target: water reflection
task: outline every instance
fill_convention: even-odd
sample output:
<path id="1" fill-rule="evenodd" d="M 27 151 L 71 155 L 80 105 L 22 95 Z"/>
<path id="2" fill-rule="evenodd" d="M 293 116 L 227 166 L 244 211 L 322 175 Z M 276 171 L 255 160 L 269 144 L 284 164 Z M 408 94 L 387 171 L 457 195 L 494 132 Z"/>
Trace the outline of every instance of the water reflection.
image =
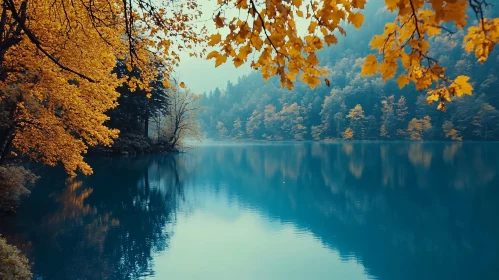
<path id="1" fill-rule="evenodd" d="M 1 222 L 3 231 L 18 243 L 29 243 L 31 249 L 28 253 L 30 258 L 34 263 L 34 271 L 43 279 L 137 279 L 141 277 L 154 274 L 153 258 L 155 252 L 166 250 L 171 231 L 166 230 L 167 224 L 175 222 L 175 212 L 182 197 L 184 177 L 186 174 L 179 171 L 178 160 L 171 157 L 134 159 L 128 158 L 93 160 L 92 164 L 97 167 L 94 175 L 86 178 L 76 178 L 64 182 L 64 174 L 51 170 L 43 174 L 37 186 L 16 217 L 7 217 Z M 164 178 L 164 180 L 151 179 L 151 177 Z"/>
<path id="2" fill-rule="evenodd" d="M 499 225 L 497 221 L 499 192 L 499 145 L 492 143 L 355 143 L 337 144 L 301 143 L 263 145 L 253 144 L 204 146 L 188 154 L 133 158 L 114 158 L 94 159 L 95 176 L 64 181 L 62 174 L 44 174 L 29 199 L 22 206 L 18 216 L 0 219 L 0 231 L 15 242 L 30 245 L 25 248 L 34 264 L 35 272 L 44 279 L 136 279 L 147 277 L 162 279 L 194 279 L 216 277 L 240 279 L 328 279 L 333 276 L 343 279 L 499 279 Z"/>
<path id="3" fill-rule="evenodd" d="M 499 168 L 499 146 L 495 144 L 396 143 L 382 144 L 375 143 L 323 144 L 316 143 L 291 147 L 242 146 L 229 149 L 204 149 L 203 159 L 215 159 L 210 165 L 223 164 L 217 160 L 224 157 L 224 167 L 216 170 L 220 174 L 210 175 L 213 169 L 204 169 L 205 173 L 199 172 L 200 177 L 214 176 L 228 182 L 240 182 L 231 185 L 230 191 L 236 196 L 265 211 L 265 215 L 291 222 L 304 229 L 308 229 L 330 248 L 336 250 L 343 256 L 353 256 L 362 263 L 372 276 L 381 279 L 498 279 L 499 225 L 496 218 L 499 213 L 497 203 L 499 196 L 497 172 Z M 231 161 L 232 151 L 242 153 L 240 162 Z"/>

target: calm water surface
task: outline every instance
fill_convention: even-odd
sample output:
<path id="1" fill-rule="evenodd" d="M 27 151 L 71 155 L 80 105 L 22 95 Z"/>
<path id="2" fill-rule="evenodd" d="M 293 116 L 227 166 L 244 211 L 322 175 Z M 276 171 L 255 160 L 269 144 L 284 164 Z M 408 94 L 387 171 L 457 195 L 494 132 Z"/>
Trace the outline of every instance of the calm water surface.
<path id="1" fill-rule="evenodd" d="M 37 279 L 374 279 L 499 279 L 499 143 L 374 143 L 322 144 L 316 143 L 280 144 L 241 144 L 205 145 L 186 154 L 162 156 L 96 158 L 89 160 L 95 171 L 93 176 L 67 179 L 61 169 L 38 169 L 41 178 L 16 215 L 0 218 L 0 231 L 12 243 L 17 244 L 29 255 Z"/>

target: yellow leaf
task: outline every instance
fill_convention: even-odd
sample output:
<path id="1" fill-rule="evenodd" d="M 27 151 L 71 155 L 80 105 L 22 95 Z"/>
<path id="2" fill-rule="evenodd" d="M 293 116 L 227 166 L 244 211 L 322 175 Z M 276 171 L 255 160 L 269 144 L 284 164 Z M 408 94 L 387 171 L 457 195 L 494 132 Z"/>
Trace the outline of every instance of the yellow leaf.
<path id="1" fill-rule="evenodd" d="M 244 46 L 240 49 L 239 55 L 237 57 L 242 60 L 245 60 L 247 57 L 249 53 L 251 53 L 252 50 L 250 45 L 248 44 Z"/>
<path id="2" fill-rule="evenodd" d="M 361 74 L 362 75 L 364 76 L 369 75 L 375 75 L 378 69 L 378 64 L 376 56 L 372 54 L 371 54 L 366 57 L 365 62 L 362 67 Z"/>
<path id="3" fill-rule="evenodd" d="M 227 58 L 226 56 L 220 55 L 216 57 L 216 60 L 215 67 L 217 67 L 222 64 L 226 62 Z"/>
<path id="4" fill-rule="evenodd" d="M 387 23 L 384 28 L 384 30 L 385 34 L 389 34 L 394 32 L 395 31 L 399 29 L 397 25 L 393 23 Z"/>
<path id="5" fill-rule="evenodd" d="M 456 86 L 456 96 L 458 96 L 458 97 L 464 94 L 469 95 L 471 95 L 473 90 L 473 87 L 468 82 L 469 79 L 471 79 L 467 76 L 461 75 L 455 79 L 454 83 Z"/>
<path id="6" fill-rule="evenodd" d="M 399 1 L 395 0 L 385 0 L 385 4 L 390 11 L 392 12 L 396 10 L 397 8 L 397 2 Z"/>
<path id="7" fill-rule="evenodd" d="M 441 33 L 441 29 L 435 26 L 427 26 L 427 31 L 429 36 L 432 37 L 435 35 L 439 34 Z"/>
<path id="8" fill-rule="evenodd" d="M 352 5 L 355 9 L 356 8 L 364 9 L 366 2 L 366 0 L 352 0 Z"/>
<path id="9" fill-rule="evenodd" d="M 244 60 L 241 59 L 237 57 L 236 56 L 233 60 L 234 66 L 237 68 L 244 63 Z"/>
<path id="10" fill-rule="evenodd" d="M 348 21 L 353 24 L 356 28 L 360 28 L 364 21 L 364 16 L 359 12 L 351 14 L 350 14 L 348 18 Z"/>
<path id="11" fill-rule="evenodd" d="M 428 104 L 433 104 L 431 103 L 435 102 L 439 100 L 439 95 L 433 91 L 429 91 L 428 94 L 428 96 L 426 100 L 427 100 Z"/>
<path id="12" fill-rule="evenodd" d="M 324 37 L 325 42 L 329 45 L 328 46 L 332 44 L 337 44 L 338 40 L 337 39 L 335 36 L 331 34 L 332 35 L 328 35 Z"/>
<path id="13" fill-rule="evenodd" d="M 397 64 L 392 61 L 387 61 L 385 60 L 381 62 L 379 66 L 379 71 L 382 75 L 382 79 L 385 81 L 395 76 L 396 72 Z"/>
<path id="14" fill-rule="evenodd" d="M 255 49 L 259 51 L 261 49 L 263 44 L 263 40 L 258 36 L 254 35 L 255 36 L 251 36 L 251 43 Z"/>
<path id="15" fill-rule="evenodd" d="M 318 85 L 320 85 L 320 80 L 315 76 L 306 74 L 302 74 L 301 79 L 303 82 L 307 84 L 313 89 Z"/>
<path id="16" fill-rule="evenodd" d="M 316 53 L 311 53 L 307 58 L 306 62 L 312 65 L 318 65 L 319 63 L 319 61 L 315 54 Z"/>
<path id="17" fill-rule="evenodd" d="M 372 49 L 381 49 L 385 42 L 385 37 L 377 35 L 375 35 L 372 39 L 370 43 Z"/>
<path id="18" fill-rule="evenodd" d="M 301 6 L 302 2 L 302 0 L 292 0 L 293 5 L 298 8 Z"/>
<path id="19" fill-rule="evenodd" d="M 208 43 L 209 46 L 213 46 L 221 41 L 221 36 L 218 32 L 217 34 L 214 34 L 210 36 L 210 41 Z"/>
<path id="20" fill-rule="evenodd" d="M 309 26 L 308 28 L 308 32 L 311 33 L 315 32 L 316 26 L 317 28 L 317 23 L 316 21 L 312 21 Z"/>
<path id="21" fill-rule="evenodd" d="M 207 59 L 215 58 L 219 56 L 219 53 L 217 51 L 213 51 L 209 53 L 206 58 Z"/>
<path id="22" fill-rule="evenodd" d="M 170 88 L 171 86 L 168 80 L 164 79 L 163 81 L 162 79 L 162 83 L 165 88 Z"/>
<path id="23" fill-rule="evenodd" d="M 185 88 L 185 83 L 183 82 L 181 82 L 180 85 L 181 88 Z"/>
<path id="24" fill-rule="evenodd" d="M 407 76 L 408 75 L 402 74 L 398 77 L 397 82 L 398 84 L 400 89 L 401 89 L 410 82 L 409 81 L 409 80 Z"/>

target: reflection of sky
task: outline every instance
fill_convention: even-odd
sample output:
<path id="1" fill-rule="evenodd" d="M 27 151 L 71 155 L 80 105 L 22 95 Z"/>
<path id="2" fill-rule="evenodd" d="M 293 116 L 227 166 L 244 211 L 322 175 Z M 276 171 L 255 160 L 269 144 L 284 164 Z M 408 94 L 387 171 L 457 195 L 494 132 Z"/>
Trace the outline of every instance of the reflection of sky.
<path id="1" fill-rule="evenodd" d="M 15 216 L 0 219 L 0 231 L 4 236 L 20 238 L 17 244 L 29 244 L 28 254 L 35 273 L 44 279 L 141 279 L 152 272 L 159 279 L 363 279 L 371 276 L 385 280 L 414 279 L 499 279 L 497 267 L 499 252 L 499 188 L 499 146 L 495 143 L 354 143 L 345 144 L 297 143 L 240 143 L 229 145 L 204 145 L 197 150 L 177 155 L 91 159 L 95 175 L 65 182 L 63 171 L 43 174 Z"/>
<path id="2" fill-rule="evenodd" d="M 341 260 L 339 254 L 325 247 L 311 232 L 300 230 L 295 225 L 267 218 L 261 213 L 240 203 L 237 199 L 228 196 L 223 189 L 216 192 L 205 186 L 194 186 L 186 189 L 186 202 L 192 206 L 188 201 L 196 201 L 195 209 L 187 213 L 181 210 L 178 214 L 173 236 L 168 249 L 157 256 L 155 260 L 155 273 L 157 279 L 368 279 L 363 267 L 354 260 Z"/>
<path id="3" fill-rule="evenodd" d="M 177 213 L 168 249 L 158 253 L 154 261 L 157 280 L 169 276 L 175 279 L 363 279 L 371 277 L 382 279 L 450 279 L 442 276 L 447 275 L 454 279 L 469 279 L 470 275 L 483 275 L 482 279 L 494 279 L 495 272 L 489 268 L 496 258 L 495 236 L 496 226 L 490 217 L 496 217 L 495 196 L 497 161 L 497 147 L 492 144 L 407 143 L 403 142 L 386 144 L 372 143 L 325 144 L 317 143 L 280 143 L 264 144 L 256 142 L 226 144 L 206 143 L 191 153 L 177 157 L 184 198 Z M 160 188 L 168 193 L 168 176 L 156 175 L 151 167 L 149 177 L 152 186 L 155 178 L 161 178 Z"/>

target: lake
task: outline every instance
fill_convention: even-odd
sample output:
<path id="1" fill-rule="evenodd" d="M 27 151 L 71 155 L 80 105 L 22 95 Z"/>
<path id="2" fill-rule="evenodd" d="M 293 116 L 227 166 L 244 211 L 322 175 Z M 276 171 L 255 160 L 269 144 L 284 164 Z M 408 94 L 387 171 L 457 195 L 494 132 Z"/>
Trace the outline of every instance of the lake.
<path id="1" fill-rule="evenodd" d="M 41 177 L 29 196 L 24 200 L 17 214 L 0 218 L 0 232 L 25 252 L 33 263 L 35 279 L 351 279 L 468 279 L 499 279 L 499 143 L 407 143 L 352 142 L 348 143 L 240 143 L 206 144 L 186 153 L 176 155 L 94 158 L 88 159 L 96 174 L 88 177 L 66 178 L 62 169 L 57 168 L 36 170 Z"/>

